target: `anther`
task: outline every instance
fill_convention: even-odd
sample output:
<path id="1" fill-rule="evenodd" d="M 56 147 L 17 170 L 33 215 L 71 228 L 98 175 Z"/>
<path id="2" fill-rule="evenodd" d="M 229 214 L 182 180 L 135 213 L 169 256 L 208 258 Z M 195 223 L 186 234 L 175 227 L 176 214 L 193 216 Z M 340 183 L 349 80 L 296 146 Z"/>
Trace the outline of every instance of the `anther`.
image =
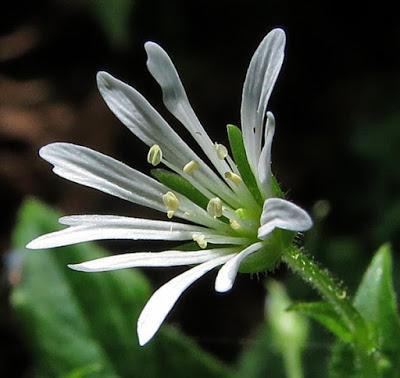
<path id="1" fill-rule="evenodd" d="M 153 144 L 149 150 L 147 157 L 147 161 L 154 166 L 156 166 L 161 162 L 162 158 L 162 151 L 159 145 L 157 144 Z"/>
<path id="2" fill-rule="evenodd" d="M 193 241 L 194 241 L 198 244 L 201 249 L 205 249 L 207 246 L 207 241 L 205 240 L 205 236 L 202 234 L 196 234 L 192 236 Z"/>
<path id="3" fill-rule="evenodd" d="M 196 161 L 192 160 L 183 167 L 183 171 L 188 174 L 190 174 L 199 168 L 199 164 Z"/>
<path id="4" fill-rule="evenodd" d="M 221 144 L 216 143 L 215 142 L 214 147 L 217 153 L 217 155 L 220 160 L 224 160 L 227 156 L 228 155 L 228 151 L 226 147 L 225 146 Z"/>
<path id="5" fill-rule="evenodd" d="M 179 201 L 175 194 L 173 192 L 169 191 L 167 193 L 162 196 L 163 202 L 167 209 L 167 216 L 169 219 L 172 218 L 176 211 L 179 207 Z"/>
<path id="6" fill-rule="evenodd" d="M 224 177 L 232 181 L 234 183 L 238 185 L 243 181 L 239 175 L 234 173 L 230 171 L 227 172 L 225 172 Z"/>
<path id="7" fill-rule="evenodd" d="M 233 219 L 230 219 L 230 226 L 233 230 L 237 230 L 241 228 L 239 227 L 241 227 L 239 222 Z"/>
<path id="8" fill-rule="evenodd" d="M 217 197 L 213 198 L 211 198 L 207 206 L 207 212 L 212 216 L 215 218 L 221 217 L 223 212 L 222 203 L 221 199 Z"/>

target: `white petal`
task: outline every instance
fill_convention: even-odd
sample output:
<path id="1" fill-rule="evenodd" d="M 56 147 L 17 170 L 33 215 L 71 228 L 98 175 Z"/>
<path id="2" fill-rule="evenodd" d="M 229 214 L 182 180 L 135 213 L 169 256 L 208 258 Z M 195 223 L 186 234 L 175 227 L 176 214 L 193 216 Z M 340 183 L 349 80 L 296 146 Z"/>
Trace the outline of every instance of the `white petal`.
<path id="1" fill-rule="evenodd" d="M 280 29 L 274 29 L 263 40 L 252 57 L 247 73 L 243 89 L 241 111 L 241 121 L 244 143 L 248 157 L 249 163 L 255 175 L 257 174 L 257 167 L 261 149 L 261 145 L 265 114 L 268 102 L 283 61 L 285 41 L 285 33 Z"/>
<path id="2" fill-rule="evenodd" d="M 157 181 L 122 163 L 110 157 L 85 147 L 67 143 L 52 143 L 40 149 L 39 155 L 54 166 L 53 171 L 60 176 L 80 184 L 91 187 L 112 195 L 132 202 L 141 205 L 161 211 L 165 211 L 165 207 L 162 201 L 162 196 L 168 189 Z"/>
<path id="3" fill-rule="evenodd" d="M 78 216 L 64 217 L 60 219 L 60 223 L 72 226 L 63 230 L 43 235 L 32 241 L 27 246 L 27 248 L 34 249 L 41 249 L 65 246 L 88 241 L 114 239 L 151 240 L 171 240 L 175 241 L 192 240 L 193 233 L 206 233 L 208 229 L 202 227 L 166 221 L 158 221 L 145 219 L 116 216 L 88 215 Z"/>
<path id="4" fill-rule="evenodd" d="M 140 345 L 144 345 L 152 338 L 159 328 L 167 315 L 180 296 L 192 283 L 217 266 L 222 264 L 228 260 L 231 256 L 222 256 L 206 262 L 187 271 L 171 280 L 156 291 L 149 300 L 141 313 L 138 321 L 137 330 Z"/>
<path id="5" fill-rule="evenodd" d="M 258 239 L 265 239 L 275 228 L 279 228 L 294 231 L 306 231 L 312 227 L 313 223 L 308 213 L 296 205 L 288 201 L 277 198 L 273 198 L 265 200 L 260 222 L 261 226 L 258 231 Z"/>
<path id="6" fill-rule="evenodd" d="M 86 272 L 96 272 L 109 271 L 128 268 L 141 267 L 162 267 L 188 265 L 203 263 L 212 259 L 232 253 L 235 250 L 231 248 L 226 248 L 222 249 L 205 250 L 193 251 L 175 251 L 175 250 L 160 252 L 129 253 L 105 257 L 77 264 L 72 264 L 68 265 L 71 269 Z"/>
<path id="7" fill-rule="evenodd" d="M 262 243 L 258 242 L 251 245 L 233 257 L 227 262 L 223 266 L 219 271 L 215 283 L 215 290 L 218 292 L 224 292 L 229 291 L 232 287 L 234 283 L 238 270 L 242 261 L 251 254 L 256 252 L 262 247 Z"/>
<path id="8" fill-rule="evenodd" d="M 183 168 L 187 163 L 193 160 L 199 163 L 200 168 L 193 173 L 193 177 L 201 183 L 201 184 L 215 193 L 219 193 L 228 200 L 232 197 L 231 191 L 225 184 L 179 136 L 147 101 L 140 93 L 133 88 L 105 72 L 99 72 L 97 75 L 98 88 L 106 103 L 123 124 L 127 126 L 136 136 L 149 146 L 158 144 L 162 150 L 164 158 L 174 164 L 175 166 Z"/>
<path id="9" fill-rule="evenodd" d="M 266 124 L 264 141 L 264 145 L 261 152 L 260 157 L 258 164 L 258 178 L 261 190 L 265 197 L 271 196 L 270 180 L 271 174 L 271 152 L 272 140 L 274 135 L 275 127 L 275 120 L 273 115 L 271 112 L 267 112 L 267 120 Z"/>
<path id="10" fill-rule="evenodd" d="M 146 42 L 145 47 L 148 56 L 147 65 L 150 72 L 162 89 L 164 103 L 167 108 L 183 125 L 197 142 L 221 175 L 230 170 L 226 162 L 218 158 L 214 145 L 198 119 L 189 102 L 185 90 L 174 65 L 166 52 L 158 45 L 152 42 Z"/>
<path id="11" fill-rule="evenodd" d="M 110 157 L 85 147 L 67 143 L 52 143 L 40 149 L 40 156 L 49 162 L 54 165 L 53 171 L 60 176 L 83 185 L 97 189 L 104 192 L 140 205 L 155 209 L 165 213 L 165 206 L 162 200 L 162 195 L 169 190 L 166 186 L 134 169 Z M 211 227 L 219 227 L 221 222 L 215 220 L 207 214 L 207 212 L 180 194 L 176 194 L 181 204 L 175 215 L 181 218 L 190 220 L 197 223 Z M 191 214 L 189 217 L 187 213 Z"/>

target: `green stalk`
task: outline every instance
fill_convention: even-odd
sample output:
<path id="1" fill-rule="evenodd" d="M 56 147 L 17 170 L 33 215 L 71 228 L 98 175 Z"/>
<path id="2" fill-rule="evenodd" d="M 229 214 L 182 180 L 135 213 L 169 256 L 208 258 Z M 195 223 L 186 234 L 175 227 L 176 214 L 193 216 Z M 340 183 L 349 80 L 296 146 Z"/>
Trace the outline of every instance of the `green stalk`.
<path id="1" fill-rule="evenodd" d="M 348 297 L 346 292 L 327 270 L 322 268 L 301 250 L 297 247 L 293 246 L 284 251 L 282 258 L 285 263 L 306 282 L 319 292 L 323 298 L 331 304 L 353 335 L 353 341 L 358 363 L 362 369 L 364 378 L 376 378 L 378 375 L 376 363 L 373 356 L 375 348 L 371 340 L 366 322 L 352 304 Z"/>

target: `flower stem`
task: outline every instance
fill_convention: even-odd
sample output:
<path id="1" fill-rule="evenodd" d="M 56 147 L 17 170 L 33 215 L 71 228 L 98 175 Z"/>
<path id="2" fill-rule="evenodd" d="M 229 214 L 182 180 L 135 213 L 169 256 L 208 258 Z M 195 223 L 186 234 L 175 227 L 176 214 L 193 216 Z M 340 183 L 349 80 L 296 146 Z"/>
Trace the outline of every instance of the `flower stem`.
<path id="1" fill-rule="evenodd" d="M 327 270 L 322 268 L 310 257 L 297 247 L 293 246 L 284 251 L 282 258 L 285 263 L 306 282 L 312 286 L 320 293 L 323 298 L 331 304 L 353 335 L 353 341 L 355 350 L 359 365 L 365 373 L 362 377 L 377 377 L 377 368 L 373 357 L 374 345 L 371 340 L 367 326 L 364 319 L 352 304 L 347 295 L 346 291 L 331 275 Z"/>
<path id="2" fill-rule="evenodd" d="M 287 378 L 303 378 L 303 370 L 302 365 L 301 356 L 299 351 L 293 348 L 289 348 L 283 356 L 285 364 L 285 366 L 286 374 Z"/>

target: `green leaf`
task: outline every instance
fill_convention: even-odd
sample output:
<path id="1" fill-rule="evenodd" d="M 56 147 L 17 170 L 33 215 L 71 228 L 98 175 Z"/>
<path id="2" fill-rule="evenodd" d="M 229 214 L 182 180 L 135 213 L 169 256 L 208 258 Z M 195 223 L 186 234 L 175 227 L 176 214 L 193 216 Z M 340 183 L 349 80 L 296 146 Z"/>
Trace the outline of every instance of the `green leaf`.
<path id="1" fill-rule="evenodd" d="M 325 302 L 311 302 L 307 303 L 296 303 L 290 306 L 287 310 L 295 311 L 308 316 L 318 321 L 322 325 L 342 340 L 346 342 L 351 342 L 352 338 L 352 334 L 342 320 L 338 315 L 334 309 L 329 303 Z"/>
<path id="2" fill-rule="evenodd" d="M 378 377 L 400 377 L 400 320 L 397 310 L 396 297 L 393 286 L 391 249 L 389 245 L 385 243 L 376 253 L 364 275 L 358 289 L 354 299 L 354 305 L 366 321 L 368 325 L 371 337 L 376 345 L 376 350 L 372 352 L 371 357 L 375 361 L 378 373 Z M 350 377 L 363 377 L 360 367 L 356 361 L 354 352 L 350 346 L 342 343 L 337 343 L 333 350 L 330 363 L 330 377 L 335 378 L 342 377 L 345 372 Z"/>
<path id="3" fill-rule="evenodd" d="M 375 335 L 379 349 L 383 355 L 381 365 L 386 368 L 385 358 L 391 361 L 391 367 L 387 369 L 387 372 L 392 371 L 400 372 L 400 320 L 397 308 L 397 303 L 396 296 L 393 285 L 392 270 L 391 248 L 389 244 L 384 244 L 376 253 L 363 277 L 354 299 L 354 304 L 366 321 L 370 324 L 372 331 Z"/>
<path id="4" fill-rule="evenodd" d="M 258 203 L 262 206 L 263 204 L 263 200 L 258 187 L 257 182 L 249 165 L 243 141 L 241 130 L 237 126 L 231 125 L 227 125 L 227 130 L 230 146 L 234 160 L 237 166 L 242 179 Z"/>
<path id="5" fill-rule="evenodd" d="M 23 246 L 36 236 L 56 229 L 58 214 L 36 201 L 30 200 L 20 210 L 18 223 L 14 233 L 14 249 L 19 251 L 23 259 L 22 270 L 22 281 L 12 289 L 11 302 L 23 325 L 30 342 L 38 377 L 131 377 L 185 377 L 190 368 L 192 377 L 225 377 L 230 371 L 212 357 L 203 351 L 187 338 L 169 327 L 163 327 L 153 341 L 143 348 L 138 345 L 136 333 L 136 321 L 151 292 L 148 280 L 136 269 L 113 272 L 87 274 L 70 270 L 65 265 L 104 256 L 106 252 L 93 244 L 82 244 L 49 251 L 26 251 Z"/>

